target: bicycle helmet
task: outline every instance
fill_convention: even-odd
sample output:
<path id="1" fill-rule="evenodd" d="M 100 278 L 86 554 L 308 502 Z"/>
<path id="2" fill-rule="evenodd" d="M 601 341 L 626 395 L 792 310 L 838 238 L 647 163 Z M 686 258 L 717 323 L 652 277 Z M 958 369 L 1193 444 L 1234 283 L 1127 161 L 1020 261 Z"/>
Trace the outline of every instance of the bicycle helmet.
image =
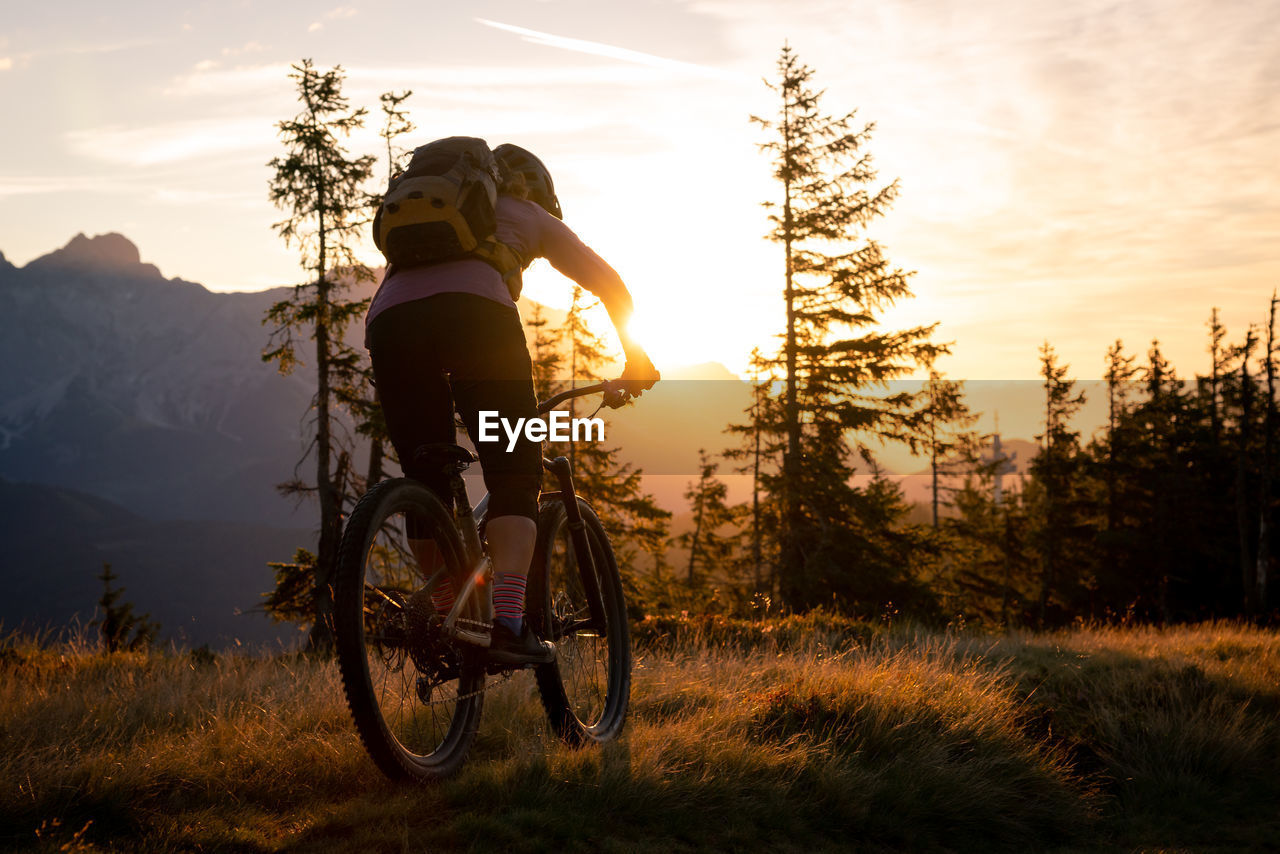
<path id="1" fill-rule="evenodd" d="M 541 160 L 530 152 L 518 146 L 507 143 L 496 147 L 493 152 L 503 167 L 512 172 L 520 173 L 524 178 L 528 191 L 528 197 L 558 219 L 563 219 L 561 208 L 555 193 L 552 179 L 548 170 Z"/>

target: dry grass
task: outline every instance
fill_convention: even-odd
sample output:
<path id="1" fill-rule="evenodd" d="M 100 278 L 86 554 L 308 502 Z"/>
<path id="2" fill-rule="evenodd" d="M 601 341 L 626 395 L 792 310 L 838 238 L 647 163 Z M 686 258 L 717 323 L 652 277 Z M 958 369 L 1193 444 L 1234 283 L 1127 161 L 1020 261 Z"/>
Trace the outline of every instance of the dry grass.
<path id="1" fill-rule="evenodd" d="M 677 643 L 658 643 L 653 625 L 637 658 L 632 713 L 624 739 L 603 749 L 569 750 L 548 734 L 531 679 L 524 673 L 489 694 L 480 741 L 462 775 L 425 790 L 386 783 L 365 757 L 350 724 L 333 665 L 294 657 L 168 654 L 101 654 L 78 643 L 32 645 L 11 638 L 0 655 L 0 843 L 23 850 L 421 851 L 426 850 L 584 851 L 812 850 L 1233 850 L 1271 847 L 1280 834 L 1280 637 L 1271 632 L 1224 624 L 1174 629 L 1090 629 L 1046 635 L 975 636 L 878 629 L 817 619 L 802 627 L 683 621 Z"/>

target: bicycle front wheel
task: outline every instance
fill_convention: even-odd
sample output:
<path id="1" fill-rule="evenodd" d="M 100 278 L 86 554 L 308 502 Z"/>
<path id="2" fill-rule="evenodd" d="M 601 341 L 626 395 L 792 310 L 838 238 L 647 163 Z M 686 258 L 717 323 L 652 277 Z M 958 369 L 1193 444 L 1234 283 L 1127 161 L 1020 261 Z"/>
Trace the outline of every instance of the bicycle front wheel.
<path id="1" fill-rule="evenodd" d="M 578 505 L 584 521 L 590 561 L 583 560 L 574 543 L 564 503 L 557 500 L 544 502 L 539 512 L 537 546 L 530 576 L 526 615 L 538 635 L 557 644 L 556 660 L 535 670 L 542 701 L 553 727 L 564 740 L 572 744 L 609 741 L 621 733 L 628 707 L 631 676 L 631 648 L 623 590 L 612 546 L 594 511 L 579 498 Z"/>
<path id="2" fill-rule="evenodd" d="M 481 715 L 485 674 L 483 652 L 444 636 L 431 596 L 445 579 L 462 577 L 462 549 L 450 514 L 436 496 L 418 481 L 402 478 L 378 483 L 362 498 L 350 516 L 341 543 L 334 593 L 336 646 L 345 695 L 360 737 L 372 759 L 388 777 L 428 782 L 448 777 L 460 768 L 475 738 Z M 409 547 L 409 537 L 433 542 L 444 563 L 425 579 Z"/>

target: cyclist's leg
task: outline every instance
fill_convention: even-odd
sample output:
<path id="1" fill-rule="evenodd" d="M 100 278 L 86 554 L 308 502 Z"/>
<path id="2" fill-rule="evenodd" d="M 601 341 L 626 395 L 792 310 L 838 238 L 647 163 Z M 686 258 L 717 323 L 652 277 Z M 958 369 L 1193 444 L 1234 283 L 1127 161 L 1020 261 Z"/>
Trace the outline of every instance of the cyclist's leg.
<path id="1" fill-rule="evenodd" d="M 478 437 L 479 412 L 490 411 L 511 422 L 537 417 L 530 359 L 518 314 L 514 310 L 483 298 L 459 295 L 457 338 L 451 339 L 450 381 L 459 414 L 473 439 Z M 539 443 L 528 441 L 522 431 L 511 450 L 505 433 L 500 442 L 475 442 L 490 497 L 485 534 L 495 573 L 495 612 L 515 634 L 520 633 L 527 573 L 532 558 L 536 536 L 537 501 L 541 479 L 541 449 Z"/>
<path id="2" fill-rule="evenodd" d="M 442 472 L 421 470 L 414 465 L 413 453 L 420 445 L 455 441 L 452 395 L 438 360 L 433 329 L 439 316 L 425 299 L 388 308 L 371 322 L 368 332 L 368 345 L 380 402 L 387 424 L 388 434 L 406 475 L 424 482 L 448 507 L 453 504 L 447 478 Z M 417 536 L 415 531 L 408 531 L 408 542 L 424 578 L 428 578 L 443 563 L 433 540 Z M 452 584 L 447 580 L 436 589 L 434 598 L 437 609 L 447 611 L 453 604 Z"/>

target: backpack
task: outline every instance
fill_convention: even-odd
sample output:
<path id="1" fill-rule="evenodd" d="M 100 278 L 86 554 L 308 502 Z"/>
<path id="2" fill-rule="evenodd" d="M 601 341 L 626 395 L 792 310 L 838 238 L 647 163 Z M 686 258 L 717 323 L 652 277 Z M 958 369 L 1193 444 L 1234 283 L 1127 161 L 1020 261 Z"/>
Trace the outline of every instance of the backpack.
<path id="1" fill-rule="evenodd" d="M 416 148 L 407 167 L 392 178 L 373 222 L 374 242 L 393 268 L 408 268 L 471 257 L 487 262 L 501 274 L 514 301 L 520 294 L 523 259 L 495 237 L 497 189 L 501 174 L 498 162 L 484 140 L 470 137 L 450 137 Z"/>

